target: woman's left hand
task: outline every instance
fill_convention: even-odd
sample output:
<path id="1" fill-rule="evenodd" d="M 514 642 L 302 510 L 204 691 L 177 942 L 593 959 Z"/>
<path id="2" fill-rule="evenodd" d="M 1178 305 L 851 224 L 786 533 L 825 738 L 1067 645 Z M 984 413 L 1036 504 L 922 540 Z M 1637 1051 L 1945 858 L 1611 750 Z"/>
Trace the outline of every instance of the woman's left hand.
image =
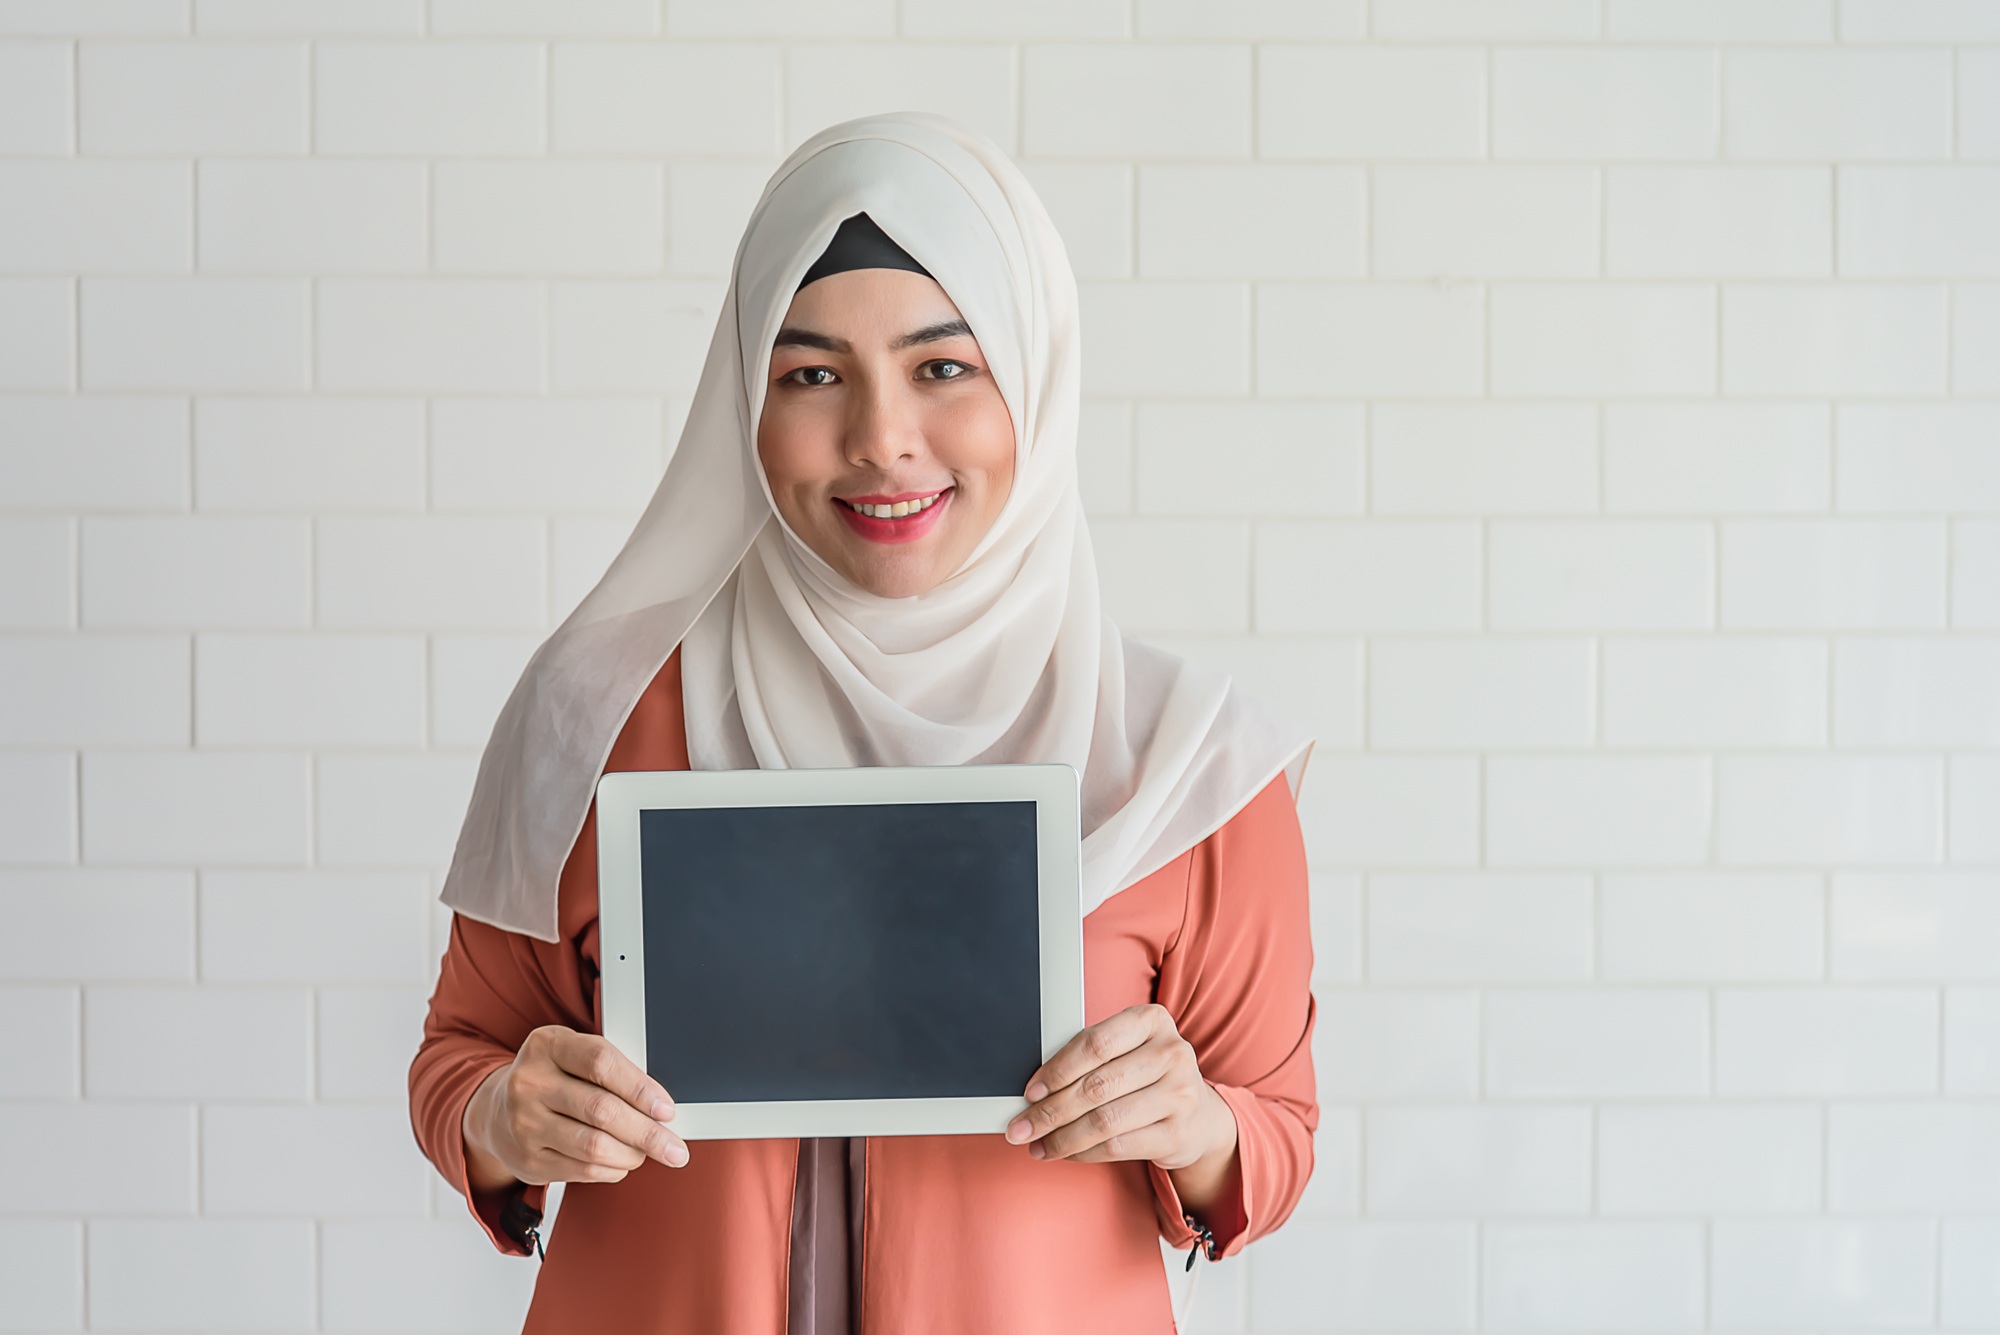
<path id="1" fill-rule="evenodd" d="M 1234 1115 L 1218 1093 L 1202 1079 L 1193 1048 L 1180 1034 L 1170 1012 L 1155 1003 L 1129 1007 L 1080 1032 L 1036 1072 L 1024 1093 L 1031 1106 L 1008 1126 L 1006 1136 L 1011 1143 L 1028 1143 L 1031 1157 L 1089 1162 L 1146 1159 L 1167 1170 L 1196 1170 L 1189 1176 L 1221 1182 L 1235 1158 L 1237 1137 Z M 1208 1182 L 1184 1183 L 1176 1171 L 1176 1184 L 1186 1198 L 1188 1185 L 1208 1186 Z"/>

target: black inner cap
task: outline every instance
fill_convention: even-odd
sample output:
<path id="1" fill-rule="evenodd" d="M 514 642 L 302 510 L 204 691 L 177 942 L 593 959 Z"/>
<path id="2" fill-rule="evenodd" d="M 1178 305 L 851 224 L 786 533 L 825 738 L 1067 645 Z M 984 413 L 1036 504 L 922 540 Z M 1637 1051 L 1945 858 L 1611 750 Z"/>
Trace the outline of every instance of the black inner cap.
<path id="1" fill-rule="evenodd" d="M 807 271 L 799 283 L 799 288 L 830 275 L 857 269 L 899 269 L 931 276 L 927 270 L 885 233 L 864 211 L 845 219 L 822 254 Z"/>

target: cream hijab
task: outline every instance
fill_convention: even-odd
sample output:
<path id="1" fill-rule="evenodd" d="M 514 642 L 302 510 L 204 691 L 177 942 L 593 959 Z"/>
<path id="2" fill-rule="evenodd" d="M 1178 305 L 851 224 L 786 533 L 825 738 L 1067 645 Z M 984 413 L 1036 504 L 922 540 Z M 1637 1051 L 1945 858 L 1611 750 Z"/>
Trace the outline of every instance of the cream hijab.
<path id="1" fill-rule="evenodd" d="M 558 939 L 557 885 L 615 738 L 644 688 L 679 645 L 689 758 L 695 770 L 1064 761 L 1081 774 L 1084 913 L 1211 835 L 1281 771 L 1296 792 L 1312 740 L 1253 711 L 1225 677 L 1124 638 L 1104 613 L 1075 470 L 1080 358 L 1076 287 L 1060 238 L 1021 172 L 992 142 L 943 118 L 905 113 L 838 124 L 807 141 L 776 172 L 751 217 L 680 443 L 651 501 L 603 578 L 533 656 L 501 713 L 485 751 L 441 899 L 459 914 L 551 942 Z M 858 589 L 813 553 L 778 515 L 754 447 L 773 341 L 798 283 L 846 217 L 864 211 L 937 279 L 970 325 L 1012 417 L 1018 442 L 1013 487 L 998 517 L 959 570 L 928 593 L 892 600 Z"/>

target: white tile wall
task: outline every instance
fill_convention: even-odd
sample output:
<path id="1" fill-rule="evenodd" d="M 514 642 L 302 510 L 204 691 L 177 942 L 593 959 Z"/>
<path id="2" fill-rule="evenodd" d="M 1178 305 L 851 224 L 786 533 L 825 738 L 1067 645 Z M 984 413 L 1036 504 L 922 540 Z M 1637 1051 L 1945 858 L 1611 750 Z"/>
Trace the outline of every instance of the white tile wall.
<path id="1" fill-rule="evenodd" d="M 269 1104 L 217 1103 L 204 1110 L 202 1132 L 202 1185 L 204 1207 L 222 1215 L 422 1216 L 426 1209 L 428 1168 L 411 1135 L 407 1110 L 397 1102 L 373 1104 Z"/>
<path id="2" fill-rule="evenodd" d="M 1349 406 L 1311 403 L 1166 401 L 1140 403 L 1136 417 L 1131 465 L 1134 506 L 1141 514 L 1180 515 L 1209 513 L 1322 515 L 1359 513 L 1363 508 L 1363 447 L 1361 412 Z M 1225 443 L 1235 458 L 1227 476 L 1217 478 L 1204 466 Z"/>
<path id="3" fill-rule="evenodd" d="M 1992 804 L 2000 798 L 2000 757 L 1986 756 L 1955 757 L 1950 764 L 1951 792 L 1948 813 L 1950 857 L 1955 861 L 2000 861 L 2000 827 L 1982 815 L 1994 809 Z"/>
<path id="4" fill-rule="evenodd" d="M 1926 1219 L 1867 1219 L 1721 1220 L 1715 1224 L 1711 1242 L 1710 1313 L 1717 1329 L 1922 1327 L 1930 1324 L 1934 1310 L 1937 1261 L 1935 1226 Z"/>
<path id="5" fill-rule="evenodd" d="M 1497 49 L 1492 62 L 1492 152 L 1500 158 L 1669 160 L 1713 156 L 1717 136 L 1716 55 L 1706 49 L 1575 48 Z M 1486 9 L 1492 6 L 1460 5 L 1460 9 Z"/>
<path id="6" fill-rule="evenodd" d="M 476 1230 L 465 1229 L 456 1218 L 443 1221 L 328 1222 L 322 1235 L 321 1318 L 326 1330 L 411 1330 L 504 1329 L 517 1322 L 532 1289 L 532 1269 L 499 1256 Z"/>
<path id="7" fill-rule="evenodd" d="M 1821 1205 L 1823 1156 L 1820 1111 L 1807 1105 L 1745 1103 L 1732 1105 L 1637 1105 L 1604 1108 L 1597 1128 L 1598 1206 L 1606 1214 L 1800 1213 L 1814 1211 Z"/>
<path id="8" fill-rule="evenodd" d="M 307 357 L 309 292 L 306 282 L 290 279 L 145 277 L 92 279 L 81 280 L 80 307 L 81 382 L 85 389 L 111 391 L 297 392 L 307 388 L 309 372 Z"/>
<path id="9" fill-rule="evenodd" d="M 91 1038 L 84 1071 L 84 1090 L 89 1096 L 114 1099 L 157 1098 L 203 1099 L 306 1098 L 310 1090 L 310 993 L 305 990 L 99 986 L 86 990 L 83 1023 Z"/>
<path id="10" fill-rule="evenodd" d="M 1265 284 L 1258 287 L 1256 307 L 1256 382 L 1260 393 L 1293 397 L 1309 386 L 1340 397 L 1453 397 L 1476 394 L 1481 386 L 1483 350 L 1483 302 L 1476 286 L 1440 282 L 1427 284 Z"/>
<path id="11" fill-rule="evenodd" d="M 1829 1114 L 1829 1203 L 1837 1209 L 1991 1211 L 2000 1200 L 2000 1111 L 1989 1104 L 1930 1105 L 1884 1104 L 1835 1108 Z"/>
<path id="12" fill-rule="evenodd" d="M 27 517 L 0 521 L 0 564 L 10 571 L 10 580 L 0 587 L 0 629 L 21 630 L 69 628 L 75 624 L 74 523 L 62 518 Z"/>
<path id="13" fill-rule="evenodd" d="M 523 662 L 614 552 L 676 439 L 746 216 L 781 152 L 832 119 L 902 105 L 956 113 L 1019 155 L 1063 233 L 1083 294 L 1086 392 L 1080 470 L 1109 607 L 1130 629 L 1225 670 L 1319 737 L 1302 800 L 1314 901 L 1321 1123 L 1316 1182 L 1288 1226 L 1205 1280 L 1193 1328 L 1211 1333 L 1994 1330 L 2000 1319 L 2000 495 L 2000 5 L 1973 0 L 1007 0 L 0 0 L 0 923 L 0 1329 L 498 1331 L 517 1328 L 534 1267 L 492 1255 L 413 1151 L 401 1102 L 439 944 L 435 894 L 485 737 Z"/>
<path id="14" fill-rule="evenodd" d="M 1376 1099 L 1467 1098 L 1476 1094 L 1478 1085 L 1478 996 L 1473 992 L 1380 990 L 1327 995 L 1319 1010 L 1314 1035 L 1315 1065 L 1325 1070 L 1322 1093 L 1326 1099 L 1359 1098 Z"/>
<path id="15" fill-rule="evenodd" d="M 1729 988 L 1717 992 L 1715 1015 L 1716 1092 L 1726 1095 L 1808 1097 L 1933 1093 L 1938 1085 L 1938 998 L 1935 991 L 1905 988 L 1841 988 Z"/>
<path id="16" fill-rule="evenodd" d="M 78 823 L 75 756 L 70 752 L 12 754 L 0 758 L 0 801 L 4 802 L 4 814 L 0 814 L 0 852 L 7 862 L 29 865 L 69 863 L 75 861 Z"/>
<path id="17" fill-rule="evenodd" d="M 29 746 L 89 745 L 182 746 L 189 744 L 189 644 L 181 635 L 104 633 L 85 635 L 16 635 L 0 641 L 0 743 Z"/>
<path id="18" fill-rule="evenodd" d="M 0 232 L 10 256 L 8 270 L 81 273 L 174 272 L 192 268 L 194 173 L 186 162 L 10 161 L 0 165 L 0 197 L 7 204 Z"/>
<path id="19" fill-rule="evenodd" d="M 440 163 L 432 172 L 432 259 L 438 271 L 466 273 L 556 272 L 582 274 L 660 272 L 665 261 L 664 174 L 656 165 L 612 163 L 538 163 Z"/>
<path id="20" fill-rule="evenodd" d="M 2000 1091 L 2000 988 L 1953 988 L 1946 993 L 1945 1038 L 1945 1088 L 1952 1093 L 1989 1095 Z"/>
<path id="21" fill-rule="evenodd" d="M 1470 1330 L 1475 1322 L 1475 1237 L 1468 1224 L 1396 1222 L 1332 1223 L 1298 1220 L 1261 1246 L 1252 1275 L 1249 1307 L 1254 1330 L 1306 1334 L 1326 1330 Z"/>
<path id="22" fill-rule="evenodd" d="M 1580 1214 L 1588 1211 L 1592 1192 L 1590 1109 L 1580 1106 L 1382 1107 L 1369 1113 L 1365 1130 L 1366 1209 L 1382 1215 L 1453 1215 Z"/>
<path id="23" fill-rule="evenodd" d="M 236 1220 L 130 1220 L 98 1221 L 89 1228 L 88 1295 L 93 1327 L 111 1330 L 180 1329 L 309 1330 L 314 1320 L 315 1236 L 310 1223 Z"/>
<path id="24" fill-rule="evenodd" d="M 1832 418 L 1823 406 L 1808 404 L 1610 404 L 1604 411 L 1604 508 L 1615 514 L 1677 514 L 1803 512 L 1826 510 L 1832 490 Z"/>
<path id="25" fill-rule="evenodd" d="M 1016 54 L 1000 44 L 944 44 L 913 42 L 873 45 L 828 42 L 793 47 L 786 55 L 784 146 L 789 149 L 830 123 L 915 106 L 952 105 L 961 118 L 1011 151 L 1018 143 Z M 905 25 L 905 32 L 915 37 L 918 25 Z M 934 32 L 922 35 L 960 36 L 969 34 Z M 915 12 L 934 15 L 936 9 L 926 6 Z"/>
<path id="26" fill-rule="evenodd" d="M 1821 876 L 1805 872 L 1608 873 L 1600 878 L 1598 930 L 1599 968 L 1604 979 L 1621 981 L 1712 980 L 1812 980 L 1825 976 L 1826 896 Z"/>
<path id="27" fill-rule="evenodd" d="M 81 150 L 90 154 L 203 156 L 295 155 L 307 152 L 307 45 L 299 41 L 249 41 L 184 43 L 106 41 L 80 44 L 77 51 L 78 140 Z"/>
<path id="28" fill-rule="evenodd" d="M 193 490 L 195 508 L 205 511 L 280 512 L 415 510 L 424 504 L 424 405 L 416 399 L 319 398 L 202 398 L 194 404 Z"/>
<path id="29" fill-rule="evenodd" d="M 79 1053 L 79 994 L 77 988 L 57 986 L 0 986 L 0 1098 L 72 1099 L 82 1091 L 77 1065 Z"/>
<path id="30" fill-rule="evenodd" d="M 185 401 L 135 396 L 101 397 L 24 396 L 0 401 L 0 495 L 7 496 L 9 510 L 68 511 L 182 510 L 188 505 L 187 455 L 189 434 Z"/>
<path id="31" fill-rule="evenodd" d="M 1595 172 L 1580 167 L 1395 167 L 1376 170 L 1372 231 L 1374 271 L 1384 277 L 1482 276 L 1500 278 L 1587 276 L 1596 273 L 1599 250 L 1598 180 Z"/>
<path id="32" fill-rule="evenodd" d="M 83 1310 L 83 1226 L 73 1221 L 9 1221 L 0 1222 L 0 1280 L 9 1296 L 9 1320 L 21 1329 L 81 1330 Z"/>
<path id="33" fill-rule="evenodd" d="M 1932 395 L 1946 389 L 1947 290 L 1939 285 L 1856 285 L 1844 286 L 1809 285 L 1731 286 L 1724 291 L 1722 315 L 1722 384 L 1727 393 L 1755 396 Z"/>
<path id="34" fill-rule="evenodd" d="M 1936 49 L 1826 50 L 1747 49 L 1727 52 L 1723 59 L 1724 154 L 1730 158 L 1768 160 L 1937 158 L 1949 156 L 1951 116 L 1950 51 Z"/>
<path id="35" fill-rule="evenodd" d="M 1949 1220 L 1944 1223 L 1940 1245 L 1941 1259 L 1940 1315 L 1944 1322 L 1954 1325 L 1969 1325 L 1992 1320 L 2000 1313 L 2000 1244 L 2000 1226 L 1989 1220 Z"/>
<path id="36" fill-rule="evenodd" d="M 70 151 L 72 135 L 70 118 L 72 71 L 69 47 L 61 42 L 12 42 L 0 56 L 0 116 L 0 150 L 10 155 L 64 154 Z"/>
<path id="37" fill-rule="evenodd" d="M 1971 49 L 1961 52 L 1959 67 L 1960 83 L 1957 130 L 1961 155 L 1970 158 L 1993 159 L 2000 156 L 2000 105 L 1994 97 L 1995 82 L 2000 82 L 2000 55 L 1987 50 Z"/>
<path id="38" fill-rule="evenodd" d="M 1832 173 L 1823 167 L 1633 166 L 1611 168 L 1605 173 L 1606 271 L 1618 276 L 1696 278 L 1713 275 L 1776 278 L 1824 276 L 1831 272 L 1834 210 Z"/>
<path id="39" fill-rule="evenodd" d="M 1618 747 L 1711 746 L 1721 748 L 1759 747 L 1780 748 L 1824 746 L 1828 738 L 1828 652 L 1824 641 L 1783 636 L 1693 638 L 1622 636 L 1600 642 L 1601 702 L 1604 743 Z"/>
<path id="40" fill-rule="evenodd" d="M 1696 989 L 1623 989 L 1613 993 L 1566 989 L 1499 992 L 1485 1002 L 1485 1092 L 1497 1098 L 1602 1098 L 1698 1096 L 1708 1091 L 1708 998 Z"/>
<path id="41" fill-rule="evenodd" d="M 1597 509 L 1600 495 L 1597 414 L 1587 405 L 1500 405 L 1382 404 L 1372 411 L 1369 465 L 1370 509 L 1381 514 L 1589 513 Z"/>
<path id="42" fill-rule="evenodd" d="M 1839 508 L 1844 511 L 1888 513 L 1923 513 L 1990 510 L 2000 504 L 2000 468 L 1986 446 L 2000 427 L 2000 412 L 1986 405 L 1856 406 L 1844 408 L 1839 416 L 1836 482 Z"/>
<path id="43" fill-rule="evenodd" d="M 1691 1327 L 1701 1320 L 1704 1294 L 1704 1240 L 1701 1228 L 1691 1223 L 1597 1223 L 1589 1224 L 1506 1224 L 1493 1226 L 1483 1237 L 1481 1303 L 1485 1329 L 1505 1330 L 1673 1329 Z"/>
<path id="44" fill-rule="evenodd" d="M 0 281 L 0 369 L 0 389 L 65 391 L 74 383 L 74 325 L 71 283 L 53 278 L 31 278 Z"/>
<path id="45" fill-rule="evenodd" d="M 11 1101 L 0 1112 L 0 1171 L 9 1185 L 9 1213 L 23 1215 L 187 1215 L 196 1211 L 195 1108 L 190 1104 L 161 1102 L 80 1102 L 68 1099 Z M 76 1165 L 87 1161 L 92 1166 L 89 1172 L 77 1172 Z"/>
<path id="46" fill-rule="evenodd" d="M 198 174 L 199 265 L 204 269 L 249 272 L 377 273 L 422 270 L 426 260 L 426 172 L 420 164 L 323 161 L 247 161 L 219 159 L 200 163 Z"/>

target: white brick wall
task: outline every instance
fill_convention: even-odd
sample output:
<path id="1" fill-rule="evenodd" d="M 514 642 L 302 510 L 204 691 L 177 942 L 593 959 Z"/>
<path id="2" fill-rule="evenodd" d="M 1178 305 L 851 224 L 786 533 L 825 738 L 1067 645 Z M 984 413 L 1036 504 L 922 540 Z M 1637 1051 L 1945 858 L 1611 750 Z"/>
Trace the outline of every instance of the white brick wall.
<path id="1" fill-rule="evenodd" d="M 1220 665 L 1320 737 L 1301 808 L 1313 870 L 1322 1120 L 1316 1180 L 1293 1222 L 1205 1280 L 1194 1324 L 1204 1332 L 1981 1330 L 2000 1323 L 2000 269 L 2000 5 L 1990 0 L 477 0 L 0 0 L 0 923 L 0 1328 L 30 1330 L 511 1330 L 533 1266 L 492 1256 L 412 1150 L 400 1105 L 445 919 L 431 902 L 486 733 L 521 664 L 615 550 L 674 443 L 746 211 L 781 153 L 831 119 L 905 105 L 953 111 L 1018 153 L 1061 228 L 1082 284 L 1086 334 L 1082 478 L 1110 606 L 1131 630 Z"/>

